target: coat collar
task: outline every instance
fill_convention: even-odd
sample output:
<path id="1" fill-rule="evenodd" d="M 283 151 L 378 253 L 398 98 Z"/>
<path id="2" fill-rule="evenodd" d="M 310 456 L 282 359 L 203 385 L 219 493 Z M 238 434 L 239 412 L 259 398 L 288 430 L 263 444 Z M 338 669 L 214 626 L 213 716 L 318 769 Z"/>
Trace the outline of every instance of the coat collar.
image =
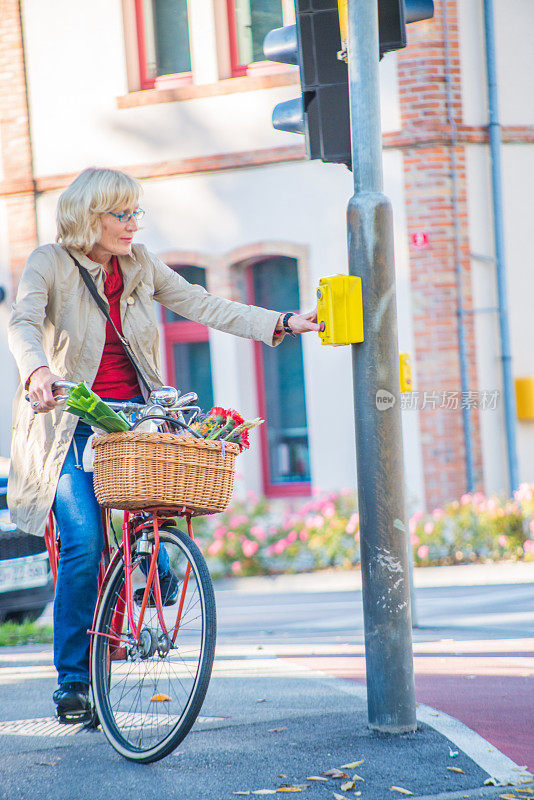
<path id="1" fill-rule="evenodd" d="M 118 256 L 119 264 L 122 272 L 124 285 L 123 296 L 125 298 L 129 296 L 141 280 L 142 270 L 142 266 L 138 261 L 133 250 L 130 255 L 122 256 Z M 105 271 L 103 266 L 93 261 L 85 254 L 81 251 L 72 249 L 72 253 L 83 267 L 87 269 L 93 279 L 98 286 L 102 287 L 105 280 Z"/>

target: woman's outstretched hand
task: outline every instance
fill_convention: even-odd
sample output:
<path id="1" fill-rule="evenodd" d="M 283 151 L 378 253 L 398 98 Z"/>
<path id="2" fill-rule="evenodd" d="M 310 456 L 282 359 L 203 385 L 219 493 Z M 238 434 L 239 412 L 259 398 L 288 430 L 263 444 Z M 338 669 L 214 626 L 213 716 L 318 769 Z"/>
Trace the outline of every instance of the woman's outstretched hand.
<path id="1" fill-rule="evenodd" d="M 53 410 L 58 404 L 53 395 L 52 386 L 55 381 L 63 379 L 58 376 L 53 374 L 48 367 L 43 366 L 34 371 L 30 378 L 30 381 L 28 393 L 31 406 L 34 413 L 43 413 Z"/>
<path id="2" fill-rule="evenodd" d="M 319 324 L 317 324 L 317 308 L 301 314 L 293 314 L 288 320 L 287 325 L 295 335 L 313 331 L 318 332 L 321 328 Z M 283 317 L 281 314 L 280 323 L 280 327 L 282 327 L 281 321 Z"/>

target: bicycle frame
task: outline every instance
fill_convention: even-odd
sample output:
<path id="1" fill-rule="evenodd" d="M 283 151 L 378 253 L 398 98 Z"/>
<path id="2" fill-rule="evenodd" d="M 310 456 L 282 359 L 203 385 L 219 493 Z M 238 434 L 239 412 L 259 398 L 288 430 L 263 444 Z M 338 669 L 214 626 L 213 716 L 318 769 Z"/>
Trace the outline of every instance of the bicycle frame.
<path id="1" fill-rule="evenodd" d="M 118 632 L 122 630 L 124 614 L 128 616 L 129 628 L 137 642 L 142 631 L 145 612 L 152 588 L 154 596 L 158 618 L 162 631 L 175 643 L 180 625 L 191 569 L 188 562 L 182 585 L 175 623 L 171 635 L 166 627 L 162 609 L 162 599 L 157 562 L 160 544 L 159 529 L 166 518 L 178 516 L 186 517 L 188 534 L 193 539 L 192 512 L 184 507 L 180 509 L 157 508 L 145 510 L 151 515 L 143 519 L 140 511 L 124 511 L 123 540 L 113 556 L 110 543 L 109 532 L 111 526 L 110 511 L 102 508 L 102 515 L 104 531 L 104 545 L 98 579 L 98 596 L 95 612 L 95 618 L 99 606 L 102 590 L 108 576 L 117 559 L 124 558 L 125 585 L 120 609 L 116 612 L 117 618 L 111 625 L 117 632 L 117 636 L 99 633 L 94 630 L 94 625 L 86 632 L 92 637 L 96 635 L 108 636 L 117 646 L 120 642 L 130 644 L 132 639 L 123 639 Z M 132 556 L 132 542 L 135 536 L 147 528 L 154 529 L 154 542 L 139 618 L 136 625 L 134 616 L 132 576 L 133 569 Z M 45 541 L 55 585 L 56 585 L 60 555 L 60 536 L 51 510 L 45 533 Z"/>

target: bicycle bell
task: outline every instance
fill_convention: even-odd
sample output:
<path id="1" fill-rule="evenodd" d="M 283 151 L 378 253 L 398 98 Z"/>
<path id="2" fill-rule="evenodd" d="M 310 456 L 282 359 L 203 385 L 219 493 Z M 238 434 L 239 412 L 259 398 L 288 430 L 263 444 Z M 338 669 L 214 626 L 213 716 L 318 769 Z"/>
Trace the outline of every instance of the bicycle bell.
<path id="1" fill-rule="evenodd" d="M 179 392 L 176 388 L 169 386 L 164 386 L 153 390 L 150 394 L 149 399 L 149 403 L 155 404 L 167 407 L 171 407 L 175 405 L 178 399 Z"/>

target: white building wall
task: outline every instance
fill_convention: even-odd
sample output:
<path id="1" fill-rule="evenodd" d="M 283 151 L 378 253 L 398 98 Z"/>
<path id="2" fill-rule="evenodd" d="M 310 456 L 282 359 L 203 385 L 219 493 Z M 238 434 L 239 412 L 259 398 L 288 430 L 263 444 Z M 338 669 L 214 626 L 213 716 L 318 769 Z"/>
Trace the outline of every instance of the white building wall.
<path id="1" fill-rule="evenodd" d="M 147 165 L 184 158 L 233 153 L 296 144 L 295 136 L 272 130 L 271 113 L 275 103 L 299 95 L 299 85 L 177 102 L 118 109 L 117 98 L 128 92 L 127 60 L 120 0 L 54 0 L 53 5 L 36 0 L 23 0 L 23 7 L 35 172 L 40 177 L 77 172 L 90 165 L 117 166 Z M 353 189 L 351 175 L 344 167 L 314 162 L 290 164 L 146 181 L 143 203 L 148 212 L 140 238 L 156 253 L 193 250 L 219 259 L 239 247 L 262 242 L 287 242 L 307 249 L 309 255 L 302 299 L 303 309 L 315 305 L 314 290 L 320 277 L 347 271 L 346 206 Z M 352 387 L 350 348 L 323 348 L 315 335 L 303 339 L 312 478 L 315 484 L 325 489 L 355 485 L 355 471 Z M 215 397 L 253 414 L 258 413 L 251 344 L 210 331 Z M 404 207 L 402 155 L 394 152 L 385 153 L 385 190 L 394 203 L 400 349 L 413 352 Z M 216 31 L 210 0 L 202 0 L 191 13 L 191 25 L 194 83 L 210 83 L 221 71 L 221 58 L 198 57 L 213 44 Z M 404 441 L 409 505 L 422 503 L 423 485 L 417 412 L 404 413 Z M 401 128 L 395 55 L 390 54 L 380 63 L 382 127 L 385 132 Z M 58 193 L 50 192 L 38 197 L 39 242 L 53 241 L 55 234 L 54 216 Z M 249 488 L 260 489 L 259 446 L 241 459 Z"/>
<path id="2" fill-rule="evenodd" d="M 534 290 L 534 260 L 530 238 L 534 208 L 531 180 L 534 168 L 534 146 L 530 144 L 502 144 L 503 215 L 505 232 L 505 256 L 513 377 L 534 375 L 534 351 L 530 345 L 533 340 L 534 324 L 530 299 Z M 499 117 L 502 126 L 525 126 L 534 124 L 534 82 L 531 61 L 530 31 L 534 23 L 534 5 L 528 0 L 495 0 L 496 62 L 499 93 Z M 490 153 L 488 145 L 470 145 L 467 149 L 467 172 L 470 240 L 475 308 L 484 309 L 497 306 L 494 253 Z M 459 3 L 464 122 L 469 125 L 488 125 L 488 101 L 482 0 Z M 486 492 L 507 492 L 508 484 L 503 406 L 501 402 L 495 411 L 483 411 L 480 415 Z M 481 311 L 476 314 L 477 361 L 479 389 L 502 389 L 499 327 L 496 313 Z M 534 422 L 517 422 L 517 439 L 520 480 L 534 481 Z"/>
<path id="3" fill-rule="evenodd" d="M 6 205 L 4 200 L 0 198 L 0 286 L 5 290 L 6 294 L 4 301 L 0 304 L 0 362 L 2 377 L 2 392 L 0 392 L 0 456 L 9 457 L 11 433 L 11 411 L 12 401 L 18 382 L 18 373 L 7 344 L 7 327 L 12 299 L 11 274 L 9 260 Z"/>

